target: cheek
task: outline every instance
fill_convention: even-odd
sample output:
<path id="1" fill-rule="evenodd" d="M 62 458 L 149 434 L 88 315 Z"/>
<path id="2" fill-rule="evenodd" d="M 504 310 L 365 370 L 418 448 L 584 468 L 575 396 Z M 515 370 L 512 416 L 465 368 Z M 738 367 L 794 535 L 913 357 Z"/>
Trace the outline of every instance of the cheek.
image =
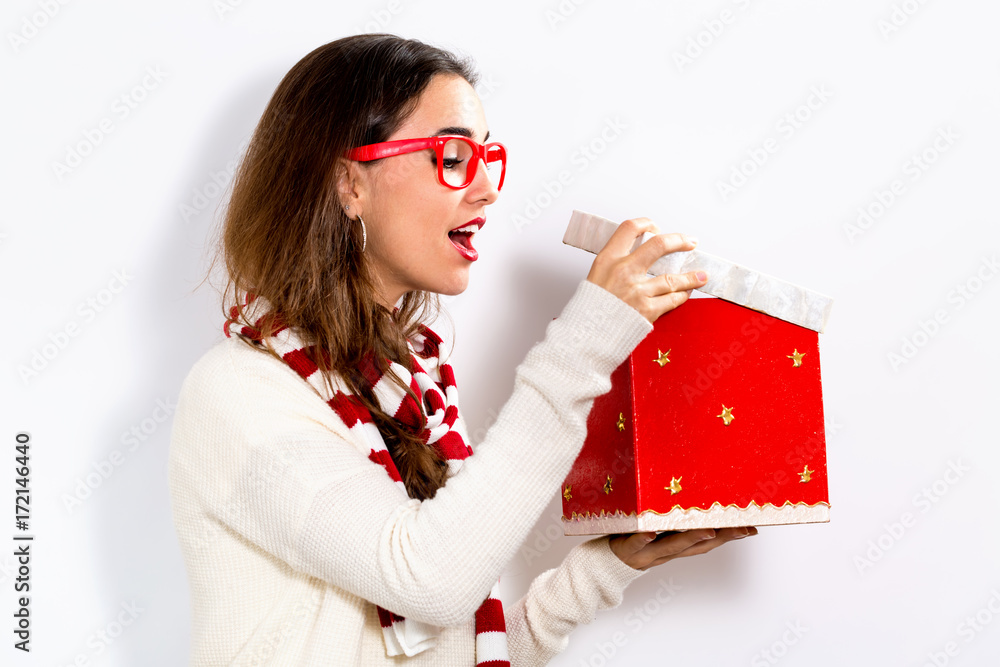
<path id="1" fill-rule="evenodd" d="M 420 214 L 428 212 L 442 205 L 442 187 L 438 184 L 430 165 L 424 165 L 422 170 L 411 160 L 392 158 L 396 163 L 386 163 L 385 167 L 373 182 L 369 204 L 371 211 L 389 219 L 412 218 Z"/>
<path id="2" fill-rule="evenodd" d="M 426 190 L 409 185 L 396 190 L 390 197 L 387 193 L 371 206 L 372 222 L 369 226 L 369 242 L 373 241 L 373 227 L 375 245 L 379 250 L 379 254 L 386 258 L 395 258 L 394 264 L 411 264 L 407 258 L 425 255 L 445 238 L 448 223 L 454 216 L 454 210 L 445 197 L 428 197 Z"/>
<path id="3" fill-rule="evenodd" d="M 462 205 L 464 191 L 446 188 L 439 183 L 431 164 L 420 164 L 400 159 L 398 165 L 386 163 L 374 183 L 367 207 L 377 228 L 376 232 L 377 242 L 392 256 L 409 255 L 411 249 L 424 251 L 430 246 L 446 241 L 447 229 L 463 222 L 457 214 Z"/>
<path id="4" fill-rule="evenodd" d="M 430 185 L 436 181 L 436 170 L 429 156 L 418 153 L 396 156 L 387 159 L 380 165 L 381 169 L 378 175 L 377 186 L 379 190 L 387 192 L 396 192 L 418 187 Z"/>

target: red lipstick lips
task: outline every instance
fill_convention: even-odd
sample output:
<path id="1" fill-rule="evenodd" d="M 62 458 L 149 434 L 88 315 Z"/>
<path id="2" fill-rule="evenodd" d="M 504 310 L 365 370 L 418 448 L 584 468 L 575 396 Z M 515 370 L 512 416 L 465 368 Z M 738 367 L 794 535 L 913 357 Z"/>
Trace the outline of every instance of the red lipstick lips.
<path id="1" fill-rule="evenodd" d="M 476 261 L 478 258 L 478 253 L 472 245 L 472 236 L 485 225 L 485 218 L 480 217 L 465 223 L 453 229 L 448 233 L 450 241 L 459 253 L 468 261 Z"/>

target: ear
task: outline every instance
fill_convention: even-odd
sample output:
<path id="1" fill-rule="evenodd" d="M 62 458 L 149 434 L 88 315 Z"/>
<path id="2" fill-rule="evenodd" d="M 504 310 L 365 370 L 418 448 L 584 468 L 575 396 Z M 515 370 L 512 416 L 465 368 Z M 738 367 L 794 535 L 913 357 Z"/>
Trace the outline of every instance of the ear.
<path id="1" fill-rule="evenodd" d="M 369 187 L 368 175 L 360 163 L 344 158 L 338 158 L 334 168 L 337 190 L 342 208 L 351 207 L 349 217 L 353 218 L 363 212 L 364 204 Z"/>

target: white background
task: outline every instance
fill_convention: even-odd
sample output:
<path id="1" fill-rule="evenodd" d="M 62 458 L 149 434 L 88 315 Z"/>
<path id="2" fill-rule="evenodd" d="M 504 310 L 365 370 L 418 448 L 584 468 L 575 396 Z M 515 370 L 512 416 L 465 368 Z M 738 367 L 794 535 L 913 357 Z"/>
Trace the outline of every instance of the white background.
<path id="1" fill-rule="evenodd" d="M 700 238 L 702 249 L 835 297 L 836 302 L 822 346 L 832 517 L 830 524 L 773 527 L 707 555 L 658 567 L 629 587 L 624 603 L 576 631 L 554 665 L 986 665 L 1000 657 L 1000 616 L 1000 558 L 997 415 L 998 233 L 1000 5 L 984 0 L 922 2 L 897 0 L 650 2 L 364 2 L 180 0 L 169 2 L 6 0 L 0 21 L 4 100 L 0 261 L 4 312 L 0 486 L 8 508 L 0 525 L 0 663 L 14 665 L 178 665 L 186 662 L 190 632 L 187 581 L 171 521 L 166 472 L 170 420 L 157 404 L 171 405 L 192 362 L 221 337 L 221 311 L 211 286 L 196 287 L 206 271 L 221 183 L 283 73 L 314 47 L 353 32 L 383 29 L 474 56 L 491 131 L 511 151 L 507 183 L 476 243 L 481 254 L 467 292 L 447 303 L 458 333 L 453 361 L 473 441 L 479 441 L 511 389 L 514 369 L 588 271 L 593 256 L 560 243 L 574 207 L 618 220 L 641 215 Z M 32 654 L 12 649 L 14 435 L 32 434 Z M 560 505 L 554 488 L 552 504 L 502 579 L 509 604 L 582 538 L 556 539 Z M 745 161 L 770 138 L 777 148 L 759 168 Z M 725 198 L 719 188 L 740 168 L 752 173 Z M 68 173 L 57 168 L 76 149 L 86 153 Z M 860 206 L 879 214 L 854 230 Z M 566 170 L 561 193 L 550 183 Z"/>

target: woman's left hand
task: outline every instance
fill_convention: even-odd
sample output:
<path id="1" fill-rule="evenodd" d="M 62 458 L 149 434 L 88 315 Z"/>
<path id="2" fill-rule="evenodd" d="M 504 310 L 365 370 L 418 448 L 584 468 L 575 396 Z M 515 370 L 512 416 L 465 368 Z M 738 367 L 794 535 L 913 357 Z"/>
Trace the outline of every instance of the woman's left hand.
<path id="1" fill-rule="evenodd" d="M 699 529 L 684 531 L 668 531 L 658 535 L 654 532 L 643 532 L 632 534 L 611 536 L 610 542 L 611 549 L 619 559 L 634 569 L 645 570 L 678 558 L 706 553 L 730 541 L 757 534 L 755 526 L 717 529 Z"/>

